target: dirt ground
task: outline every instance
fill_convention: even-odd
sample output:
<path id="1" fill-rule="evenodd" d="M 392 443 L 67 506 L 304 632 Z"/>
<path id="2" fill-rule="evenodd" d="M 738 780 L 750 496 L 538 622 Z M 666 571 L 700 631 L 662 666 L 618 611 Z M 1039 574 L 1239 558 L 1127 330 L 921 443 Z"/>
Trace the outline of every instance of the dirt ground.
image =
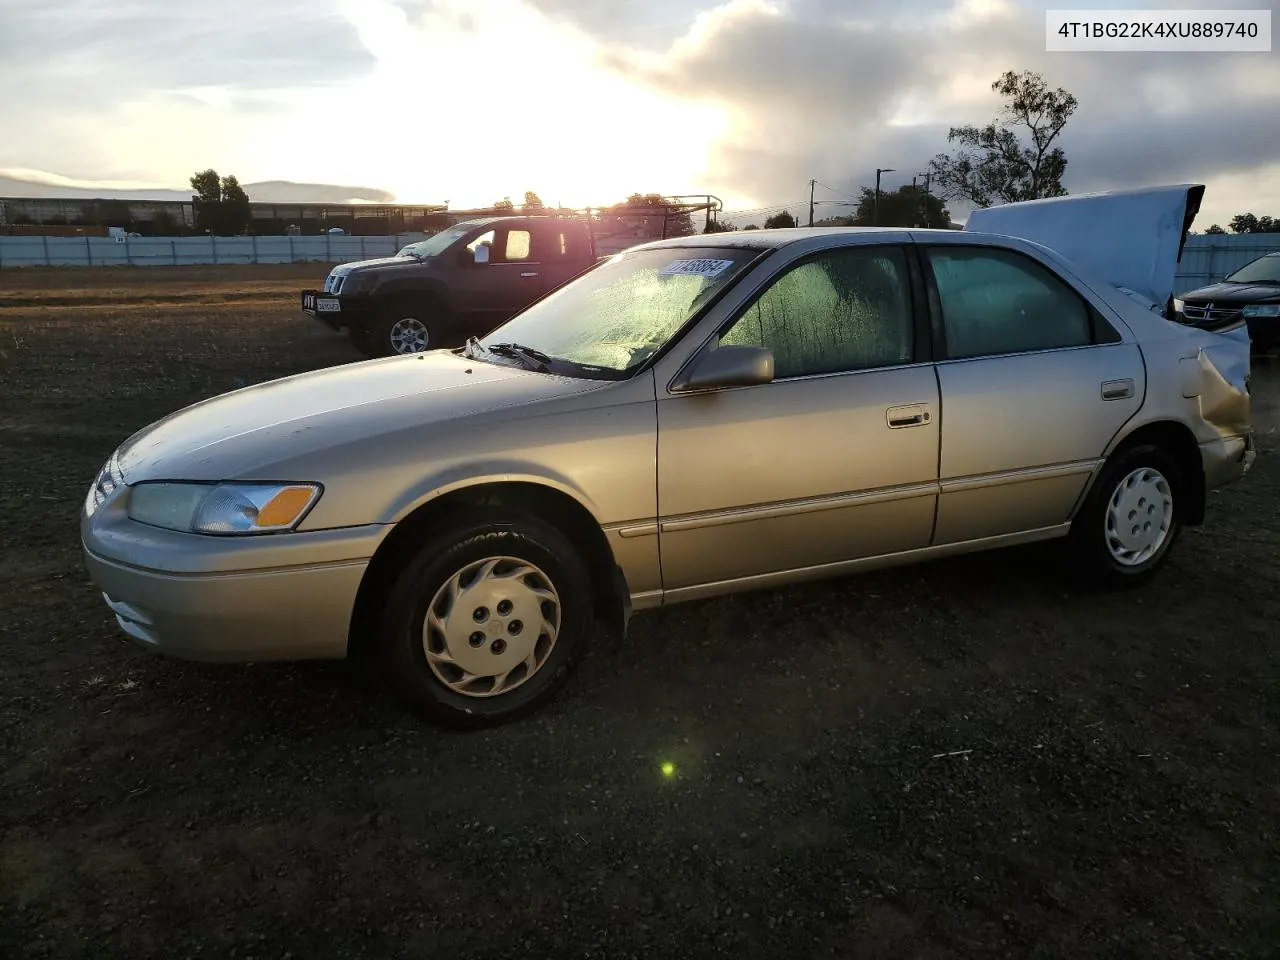
<path id="1" fill-rule="evenodd" d="M 1070 584 L 1052 547 L 1030 548 L 640 614 L 625 640 L 597 644 L 559 701 L 534 717 L 494 731 L 457 735 L 421 725 L 346 664 L 200 666 L 143 653 L 124 641 L 83 571 L 76 515 L 95 470 L 128 433 L 178 407 L 249 383 L 359 358 L 347 342 L 294 311 L 297 290 L 323 277 L 323 264 L 274 268 L 0 271 L 0 957 L 453 957 L 1259 958 L 1280 956 L 1280 632 L 1276 364 L 1264 358 L 1254 372 L 1260 459 L 1246 481 L 1213 495 L 1206 527 L 1187 532 L 1161 577 L 1136 593 L 1098 594 Z"/>

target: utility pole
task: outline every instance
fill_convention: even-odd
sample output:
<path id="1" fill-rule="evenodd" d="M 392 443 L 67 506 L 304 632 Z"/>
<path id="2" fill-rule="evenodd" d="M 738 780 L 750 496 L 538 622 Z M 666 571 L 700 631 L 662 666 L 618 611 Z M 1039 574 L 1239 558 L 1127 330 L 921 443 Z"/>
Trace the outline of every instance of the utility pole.
<path id="1" fill-rule="evenodd" d="M 924 192 L 922 197 L 918 195 L 916 196 L 917 218 L 921 221 L 921 225 L 927 225 L 927 216 L 928 210 L 926 202 L 930 195 L 931 179 L 931 171 L 927 171 L 916 175 L 924 178 Z"/>
<path id="2" fill-rule="evenodd" d="M 873 215 L 872 217 L 873 225 L 878 226 L 878 207 L 880 195 L 880 191 L 881 175 L 886 172 L 895 172 L 893 168 L 876 168 L 876 176 L 873 206 Z"/>
<path id="3" fill-rule="evenodd" d="M 814 225 L 814 190 L 816 183 L 816 179 L 809 180 L 810 186 L 809 213 L 808 222 L 808 226 L 811 227 Z"/>

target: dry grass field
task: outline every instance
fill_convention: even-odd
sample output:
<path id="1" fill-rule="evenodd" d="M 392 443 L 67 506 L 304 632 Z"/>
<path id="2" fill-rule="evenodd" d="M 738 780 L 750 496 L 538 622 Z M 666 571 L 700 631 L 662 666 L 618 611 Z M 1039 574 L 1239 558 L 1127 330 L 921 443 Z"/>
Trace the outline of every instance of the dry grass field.
<path id="1" fill-rule="evenodd" d="M 296 312 L 297 290 L 324 277 L 325 264 L 266 267 L 0 271 L 0 956 L 67 958 L 589 957 L 880 958 L 1272 958 L 1280 955 L 1280 606 L 1276 364 L 1262 357 L 1254 374 L 1260 459 L 1246 480 L 1213 496 L 1206 527 L 1187 532 L 1160 578 L 1136 592 L 1099 594 L 1074 585 L 1050 545 L 691 605 L 637 617 L 626 639 L 597 643 L 560 700 L 537 716 L 498 730 L 460 736 L 424 726 L 388 700 L 375 680 L 344 664 L 213 666 L 176 662 L 137 650 L 123 639 L 83 571 L 76 515 L 94 472 L 132 431 L 184 405 L 253 382 L 360 359 L 349 343 Z"/>

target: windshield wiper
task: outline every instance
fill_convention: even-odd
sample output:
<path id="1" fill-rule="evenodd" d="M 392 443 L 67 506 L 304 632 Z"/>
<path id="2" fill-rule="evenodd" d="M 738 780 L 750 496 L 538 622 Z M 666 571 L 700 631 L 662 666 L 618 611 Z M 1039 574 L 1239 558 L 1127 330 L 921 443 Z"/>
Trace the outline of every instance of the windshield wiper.
<path id="1" fill-rule="evenodd" d="M 526 366 L 538 372 L 548 372 L 548 364 L 553 360 L 550 356 L 534 348 L 516 343 L 499 343 L 484 347 L 490 352 L 502 356 L 514 357 L 525 362 Z"/>

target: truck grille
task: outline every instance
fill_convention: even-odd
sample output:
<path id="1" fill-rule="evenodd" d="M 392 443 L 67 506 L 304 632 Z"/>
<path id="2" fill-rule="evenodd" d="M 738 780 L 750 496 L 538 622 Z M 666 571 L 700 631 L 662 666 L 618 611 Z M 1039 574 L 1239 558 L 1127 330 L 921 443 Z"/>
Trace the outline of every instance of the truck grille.
<path id="1" fill-rule="evenodd" d="M 1198 325 L 1210 324 L 1217 325 L 1226 325 L 1240 321 L 1243 317 L 1242 309 L 1231 307 L 1216 307 L 1211 303 L 1194 304 L 1189 302 L 1184 304 L 1183 315 L 1188 322 Z"/>

